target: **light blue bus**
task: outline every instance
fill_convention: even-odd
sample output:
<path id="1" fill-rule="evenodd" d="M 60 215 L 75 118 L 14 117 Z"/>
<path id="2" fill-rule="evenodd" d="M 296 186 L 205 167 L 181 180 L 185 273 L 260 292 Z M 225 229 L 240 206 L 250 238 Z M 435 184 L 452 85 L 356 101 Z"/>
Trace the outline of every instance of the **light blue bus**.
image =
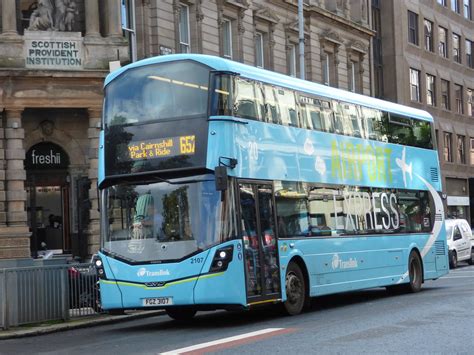
<path id="1" fill-rule="evenodd" d="M 99 154 L 99 185 L 101 200 L 101 246 L 97 262 L 102 308 L 111 311 L 164 308 L 173 319 L 190 319 L 199 310 L 226 309 L 248 309 L 262 304 L 281 303 L 288 314 L 298 314 L 309 305 L 310 297 L 376 287 L 418 292 L 425 280 L 436 279 L 448 272 L 448 265 L 439 161 L 434 139 L 433 119 L 427 112 L 309 82 L 213 56 L 186 54 L 176 54 L 142 60 L 110 73 L 105 82 L 105 98 Z"/>

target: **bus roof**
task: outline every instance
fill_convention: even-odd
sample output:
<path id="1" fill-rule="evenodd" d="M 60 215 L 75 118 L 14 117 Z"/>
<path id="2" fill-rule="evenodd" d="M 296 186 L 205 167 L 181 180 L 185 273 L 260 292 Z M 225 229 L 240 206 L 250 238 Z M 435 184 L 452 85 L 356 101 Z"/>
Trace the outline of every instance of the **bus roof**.
<path id="1" fill-rule="evenodd" d="M 192 60 L 204 64 L 217 71 L 227 71 L 239 74 L 243 77 L 269 83 L 275 85 L 313 94 L 329 98 L 348 102 L 386 111 L 427 121 L 433 122 L 433 118 L 428 112 L 391 102 L 339 89 L 293 77 L 275 72 L 255 67 L 238 62 L 215 56 L 196 54 L 174 54 L 158 56 L 146 59 L 135 62 L 109 74 L 105 80 L 104 86 L 108 85 L 110 82 L 127 70 L 143 66 L 173 61 L 184 60 Z"/>

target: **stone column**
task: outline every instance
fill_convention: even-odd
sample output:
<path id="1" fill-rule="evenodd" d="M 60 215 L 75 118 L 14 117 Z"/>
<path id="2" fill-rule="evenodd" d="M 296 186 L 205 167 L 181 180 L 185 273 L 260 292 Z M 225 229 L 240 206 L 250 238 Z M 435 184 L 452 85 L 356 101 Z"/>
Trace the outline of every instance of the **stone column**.
<path id="1" fill-rule="evenodd" d="M 100 108 L 88 108 L 89 120 L 88 136 L 89 142 L 89 168 L 88 177 L 91 183 L 89 194 L 89 199 L 91 202 L 90 217 L 88 233 L 89 235 L 89 243 L 88 248 L 89 254 L 93 254 L 99 249 L 100 227 L 100 214 L 98 211 L 99 203 L 97 190 L 98 172 L 98 155 L 99 139 L 101 116 L 102 112 Z"/>
<path id="2" fill-rule="evenodd" d="M 26 258 L 30 257 L 30 248 L 29 241 L 30 233 L 27 224 L 27 214 L 25 206 L 27 195 L 25 188 L 26 173 L 24 167 L 25 151 L 23 147 L 24 133 L 22 126 L 22 115 L 23 109 L 6 109 L 6 125 L 4 130 L 5 138 L 5 153 L 6 171 L 5 177 L 6 185 L 5 194 L 6 208 L 6 222 L 0 223 L 0 258 Z M 1 221 L 1 216 L 5 216 L 5 211 L 0 217 Z"/>
<path id="3" fill-rule="evenodd" d="M 1 119 L 1 111 L 0 113 L 0 228 L 6 227 L 7 218 L 6 192 L 5 193 L 6 188 L 5 183 L 6 172 L 5 147 L 5 131 L 3 127 L 3 120 Z M 3 111 L 3 107 L 2 109 L 0 110 Z"/>
<path id="4" fill-rule="evenodd" d="M 99 18 L 99 5 L 98 1 L 94 0 L 85 0 L 85 10 L 86 32 L 86 36 L 91 37 L 100 37 Z"/>
<path id="5" fill-rule="evenodd" d="M 2 0 L 2 35 L 10 36 L 14 36 L 18 35 L 17 31 L 16 10 L 16 0 Z"/>
<path id="6" fill-rule="evenodd" d="M 107 0 L 106 5 L 107 3 L 107 14 L 108 18 L 107 27 L 107 36 L 114 38 L 121 38 L 123 37 L 121 25 L 121 21 L 120 0 Z"/>
<path id="7" fill-rule="evenodd" d="M 6 175 L 7 185 L 7 204 L 8 208 L 7 217 L 7 222 L 8 226 L 26 226 L 27 216 L 25 208 L 26 196 L 25 184 L 26 176 L 26 172 L 24 168 L 25 151 L 23 147 L 24 133 L 22 126 L 22 109 L 14 109 L 12 110 L 7 110 L 7 116 L 5 132 L 6 143 L 5 156 L 7 167 Z"/>

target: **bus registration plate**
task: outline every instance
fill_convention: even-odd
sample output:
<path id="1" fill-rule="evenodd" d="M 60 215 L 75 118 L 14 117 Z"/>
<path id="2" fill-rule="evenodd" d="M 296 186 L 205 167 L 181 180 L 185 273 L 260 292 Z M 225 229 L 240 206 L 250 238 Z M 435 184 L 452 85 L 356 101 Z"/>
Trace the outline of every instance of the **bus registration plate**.
<path id="1" fill-rule="evenodd" d="M 156 306 L 167 305 L 171 305 L 173 304 L 173 300 L 172 297 L 159 297 L 155 298 L 144 298 L 143 301 L 143 306 Z"/>

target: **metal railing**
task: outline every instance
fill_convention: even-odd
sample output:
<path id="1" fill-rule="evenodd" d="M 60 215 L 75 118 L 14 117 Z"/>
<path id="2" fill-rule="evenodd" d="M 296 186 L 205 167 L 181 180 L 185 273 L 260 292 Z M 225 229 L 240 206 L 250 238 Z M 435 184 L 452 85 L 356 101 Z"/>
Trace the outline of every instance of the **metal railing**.
<path id="1" fill-rule="evenodd" d="M 99 314 L 100 309 L 98 300 L 97 283 L 97 276 L 91 263 L 85 264 L 74 264 L 9 268 L 0 269 L 0 328 L 6 329 L 13 326 L 56 320 L 67 320 L 73 317 Z"/>

